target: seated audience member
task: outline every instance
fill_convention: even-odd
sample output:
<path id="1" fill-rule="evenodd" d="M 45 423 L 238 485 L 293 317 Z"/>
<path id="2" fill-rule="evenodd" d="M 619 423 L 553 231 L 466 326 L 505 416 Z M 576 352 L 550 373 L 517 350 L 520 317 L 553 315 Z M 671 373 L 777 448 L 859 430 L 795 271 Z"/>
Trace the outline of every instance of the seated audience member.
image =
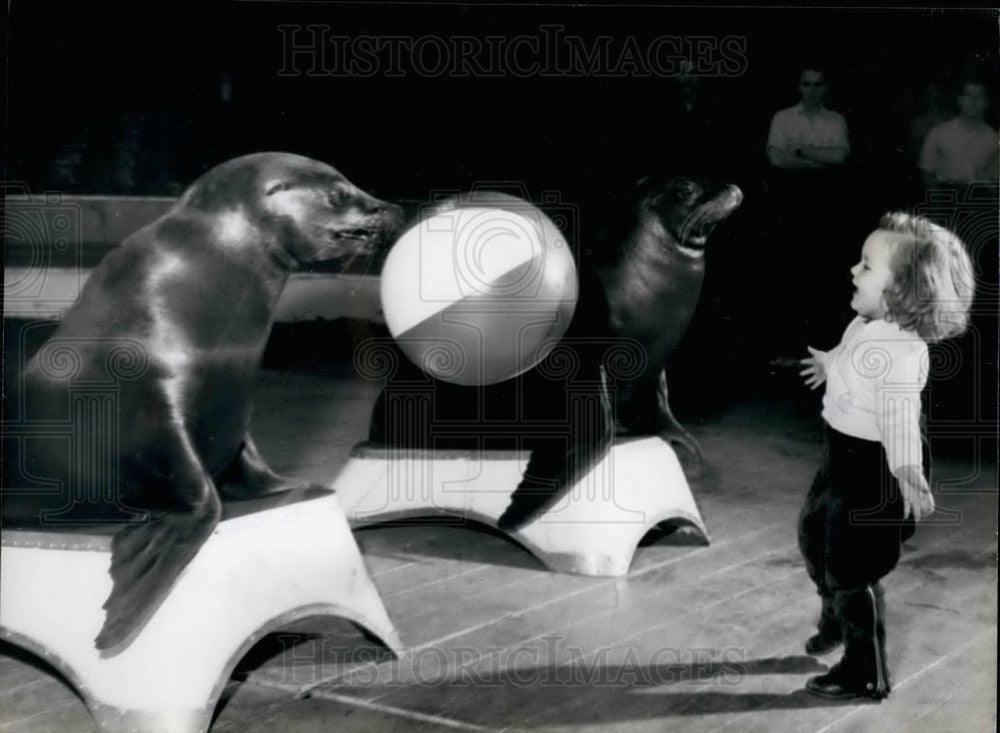
<path id="1" fill-rule="evenodd" d="M 920 154 L 919 163 L 926 187 L 942 186 L 963 187 L 975 182 L 996 182 L 1000 176 L 998 165 L 1000 161 L 1000 139 L 996 130 L 986 123 L 985 114 L 989 101 L 984 83 L 977 80 L 966 80 L 957 98 L 959 109 L 959 115 L 931 129 L 925 140 Z"/>

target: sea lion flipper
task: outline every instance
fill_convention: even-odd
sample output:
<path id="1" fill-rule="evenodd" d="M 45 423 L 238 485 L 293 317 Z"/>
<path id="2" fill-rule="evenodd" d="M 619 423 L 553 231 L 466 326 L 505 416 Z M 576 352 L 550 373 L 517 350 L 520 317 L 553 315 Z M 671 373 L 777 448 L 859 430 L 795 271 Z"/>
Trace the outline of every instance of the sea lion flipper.
<path id="1" fill-rule="evenodd" d="M 224 473 L 217 478 L 218 491 L 224 500 L 240 500 L 288 490 L 302 486 L 302 482 L 290 477 L 281 475 L 273 471 L 264 460 L 250 434 L 245 433 L 240 450 Z"/>
<path id="2" fill-rule="evenodd" d="M 214 530 L 221 515 L 221 505 L 213 487 L 196 509 L 182 513 L 169 513 L 154 517 L 148 522 L 131 525 L 118 532 L 112 540 L 112 554 L 109 572 L 113 582 L 112 590 L 104 605 L 107 617 L 95 641 L 96 648 L 105 651 L 128 644 L 154 613 L 166 597 L 176 580 Z"/>
<path id="3" fill-rule="evenodd" d="M 698 441 L 680 424 L 671 411 L 668 400 L 668 391 L 665 369 L 659 373 L 656 389 L 657 401 L 660 414 L 661 425 L 660 436 L 669 443 L 676 443 L 684 447 L 694 457 L 696 464 L 696 471 L 700 473 L 704 468 L 704 458 Z"/>
<path id="4" fill-rule="evenodd" d="M 583 409 L 571 423 L 569 440 L 564 436 L 548 438 L 534 448 L 520 484 L 511 497 L 510 503 L 498 520 L 498 527 L 505 531 L 518 530 L 550 507 L 608 453 L 613 442 L 614 420 L 607 384 L 607 377 L 603 367 L 599 367 L 600 378 L 595 409 Z"/>

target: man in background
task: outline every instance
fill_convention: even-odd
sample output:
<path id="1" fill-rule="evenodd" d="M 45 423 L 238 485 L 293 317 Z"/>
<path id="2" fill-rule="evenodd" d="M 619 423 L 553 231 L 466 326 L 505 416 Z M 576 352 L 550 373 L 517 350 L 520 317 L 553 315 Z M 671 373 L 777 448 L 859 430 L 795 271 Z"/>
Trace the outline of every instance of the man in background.
<path id="1" fill-rule="evenodd" d="M 784 170 L 818 170 L 831 169 L 844 163 L 850 152 L 847 123 L 841 114 L 828 109 L 824 105 L 828 87 L 825 74 L 821 69 L 807 68 L 802 71 L 799 83 L 801 101 L 794 106 L 778 111 L 772 118 L 767 144 L 767 154 L 772 167 Z"/>
<path id="2" fill-rule="evenodd" d="M 963 188 L 975 182 L 996 182 L 1000 176 L 1000 139 L 997 132 L 985 122 L 985 113 L 989 102 L 985 85 L 977 80 L 966 80 L 958 96 L 959 115 L 931 129 L 924 142 L 920 155 L 919 164 L 926 188 L 946 186 Z"/>
<path id="3" fill-rule="evenodd" d="M 850 216 L 854 215 L 844 201 L 849 185 L 842 172 L 851 151 L 847 122 L 843 115 L 825 107 L 829 86 L 826 71 L 815 65 L 803 66 L 798 83 L 799 103 L 776 112 L 771 120 L 766 149 L 769 166 L 768 190 L 771 212 L 771 236 L 764 258 L 762 284 L 772 295 L 767 311 L 770 333 L 761 334 L 772 362 L 784 363 L 789 357 L 804 352 L 806 333 L 813 338 L 834 337 L 844 327 L 834 304 L 845 302 L 847 278 L 831 279 L 830 272 L 846 272 L 854 253 L 852 244 L 846 242 Z M 792 278 L 780 278 L 777 273 L 795 272 Z"/>

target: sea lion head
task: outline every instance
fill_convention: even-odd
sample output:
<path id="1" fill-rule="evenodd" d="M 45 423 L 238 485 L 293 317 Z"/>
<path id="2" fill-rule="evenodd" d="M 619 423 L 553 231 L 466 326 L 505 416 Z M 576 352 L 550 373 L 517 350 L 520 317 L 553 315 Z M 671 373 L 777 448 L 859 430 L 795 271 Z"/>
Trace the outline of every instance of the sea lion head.
<path id="1" fill-rule="evenodd" d="M 239 231 L 245 225 L 262 235 L 266 245 L 291 268 L 304 263 L 374 254 L 380 245 L 392 239 L 402 225 L 402 211 L 398 206 L 379 200 L 357 187 L 331 165 L 299 155 L 276 152 L 268 152 L 242 156 L 225 162 L 205 173 L 182 195 L 181 204 L 216 218 L 245 240 L 254 239 Z"/>
<path id="2" fill-rule="evenodd" d="M 661 222 L 670 235 L 668 246 L 672 246 L 679 255 L 692 259 L 700 259 L 704 257 L 707 240 L 718 224 L 730 216 L 742 204 L 743 192 L 733 184 L 723 184 L 685 175 L 678 175 L 669 178 L 655 180 L 648 177 L 639 181 L 640 207 L 653 213 Z"/>

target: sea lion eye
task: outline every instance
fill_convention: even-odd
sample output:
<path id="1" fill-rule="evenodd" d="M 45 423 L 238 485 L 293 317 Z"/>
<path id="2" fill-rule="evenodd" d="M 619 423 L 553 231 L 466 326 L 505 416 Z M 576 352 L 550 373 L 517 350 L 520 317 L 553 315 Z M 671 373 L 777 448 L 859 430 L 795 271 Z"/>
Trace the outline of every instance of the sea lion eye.
<path id="1" fill-rule="evenodd" d="M 697 186 L 693 181 L 685 179 L 684 180 L 678 181 L 673 188 L 672 193 L 677 200 L 685 200 L 692 196 L 695 193 Z"/>
<path id="2" fill-rule="evenodd" d="M 270 185 L 266 191 L 266 195 L 269 196 L 279 191 L 286 190 L 290 188 L 289 184 L 280 181 Z"/>

